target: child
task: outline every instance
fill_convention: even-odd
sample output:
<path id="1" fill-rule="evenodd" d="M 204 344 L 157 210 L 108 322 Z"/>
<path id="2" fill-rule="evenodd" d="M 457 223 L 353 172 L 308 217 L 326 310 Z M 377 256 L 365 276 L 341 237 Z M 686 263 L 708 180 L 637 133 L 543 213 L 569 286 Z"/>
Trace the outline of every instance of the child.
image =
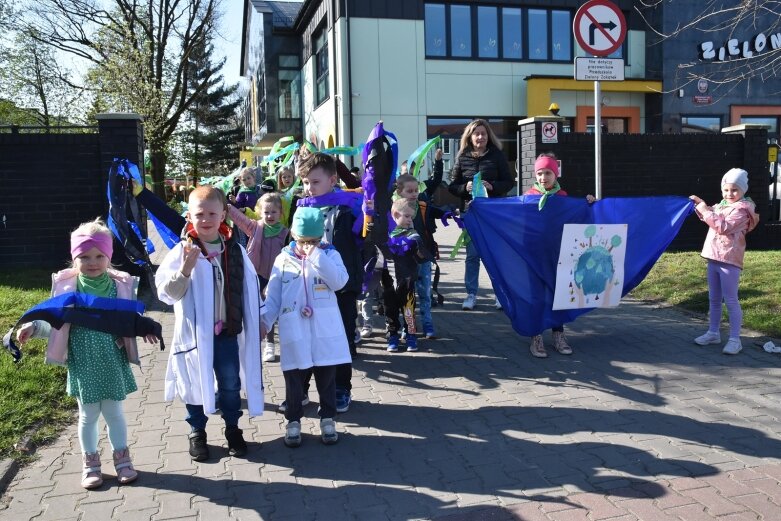
<path id="1" fill-rule="evenodd" d="M 178 396 L 186 405 L 188 422 L 192 431 L 189 437 L 189 454 L 195 462 L 209 459 L 206 431 L 207 414 L 215 414 L 215 381 L 230 456 L 246 455 L 247 447 L 237 423 L 241 415 L 240 388 L 246 389 L 249 414 L 255 416 L 263 413 L 263 386 L 261 372 L 259 328 L 260 291 L 256 272 L 245 251 L 231 235 L 231 230 L 224 221 L 227 213 L 225 197 L 222 192 L 212 186 L 200 186 L 190 194 L 186 225 L 183 234 L 184 240 L 169 251 L 156 272 L 157 293 L 161 301 L 174 305 L 175 327 L 166 376 L 165 398 L 168 402 Z"/>
<path id="2" fill-rule="evenodd" d="M 101 462 L 97 447 L 99 434 L 98 418 L 102 414 L 106 423 L 118 480 L 121 485 L 135 481 L 138 475 L 132 464 L 127 443 L 127 428 L 121 402 L 137 388 L 129 363 L 140 364 L 135 338 L 117 338 L 109 334 L 66 323 L 59 329 L 51 328 L 47 322 L 36 320 L 21 327 L 18 333 L 19 342 L 24 343 L 31 337 L 48 337 L 47 362 L 67 365 L 67 393 L 77 399 L 79 410 L 78 436 L 83 456 L 81 486 L 88 490 L 102 486 Z M 135 299 L 138 280 L 126 273 L 112 269 L 109 265 L 113 250 L 113 238 L 108 228 L 100 219 L 80 225 L 71 235 L 71 253 L 74 265 L 53 275 L 52 295 L 56 296 L 73 291 L 108 298 Z M 144 340 L 157 343 L 150 335 Z"/>
<path id="3" fill-rule="evenodd" d="M 288 189 L 292 186 L 295 180 L 293 168 L 289 166 L 281 166 L 277 171 L 277 183 L 278 191 L 283 192 Z"/>
<path id="4" fill-rule="evenodd" d="M 243 170 L 239 176 L 241 187 L 235 197 L 235 201 L 234 206 L 240 209 L 245 208 L 254 209 L 260 196 L 260 190 L 256 184 L 256 178 L 254 170 L 248 167 Z"/>
<path id="5" fill-rule="evenodd" d="M 387 352 L 397 352 L 399 344 L 399 331 L 400 325 L 398 317 L 400 310 L 407 326 L 406 343 L 408 353 L 417 351 L 417 330 L 415 322 L 415 284 L 418 272 L 418 263 L 427 259 L 427 253 L 422 245 L 422 239 L 413 226 L 413 220 L 418 207 L 416 202 L 404 198 L 394 201 L 391 210 L 391 214 L 396 226 L 390 234 L 388 245 L 388 269 L 383 274 L 383 293 L 388 339 Z"/>
<path id="6" fill-rule="evenodd" d="M 542 195 L 538 204 L 541 212 L 548 198 L 554 196 L 567 196 L 566 192 L 560 187 L 558 180 L 560 175 L 555 154 L 542 154 L 536 159 L 534 167 L 536 181 L 533 187 L 525 192 L 525 195 Z M 565 338 L 563 324 L 552 328 L 553 346 L 561 355 L 572 355 L 572 349 Z M 542 335 L 533 336 L 530 346 L 530 351 L 533 356 L 539 358 L 546 358 L 548 355 L 544 345 Z M 590 194 L 585 197 L 590 204 L 597 200 Z"/>
<path id="7" fill-rule="evenodd" d="M 286 407 L 285 416 L 288 421 L 284 442 L 289 448 L 301 445 L 301 420 L 303 413 L 304 389 L 310 374 L 314 374 L 320 400 L 319 414 L 322 443 L 335 444 L 338 439 L 334 418 L 336 411 L 336 370 L 339 365 L 351 363 L 347 337 L 341 323 L 339 303 L 335 291 L 341 289 L 348 281 L 348 275 L 337 249 L 320 241 L 324 234 L 324 214 L 317 208 L 302 207 L 296 211 L 291 228 L 291 235 L 294 241 L 279 254 L 275 260 L 267 290 L 266 311 L 263 316 L 264 327 L 268 329 L 279 318 L 280 362 L 286 385 Z"/>
<path id="8" fill-rule="evenodd" d="M 701 255 L 708 260 L 707 277 L 709 288 L 709 330 L 694 340 L 698 345 L 721 344 L 719 328 L 722 312 L 722 298 L 726 304 L 730 327 L 729 338 L 722 351 L 725 354 L 736 355 L 742 350 L 740 331 L 742 320 L 742 312 L 738 298 L 738 286 L 746 245 L 745 235 L 755 228 L 759 220 L 753 201 L 745 197 L 748 187 L 748 174 L 744 169 L 732 168 L 724 175 L 721 182 L 723 200 L 713 207 L 708 206 L 702 199 L 695 195 L 689 197 L 696 205 L 695 209 L 698 216 L 709 228 Z"/>
<path id="9" fill-rule="evenodd" d="M 315 207 L 322 211 L 325 224 L 322 242 L 332 245 L 340 255 L 349 277 L 348 282 L 336 292 L 337 300 L 344 329 L 347 335 L 351 357 L 356 355 L 354 333 L 356 329 L 357 311 L 357 296 L 361 289 L 363 274 L 362 256 L 357 237 L 354 231 L 356 218 L 349 206 L 331 203 L 328 198 L 333 196 L 337 178 L 336 164 L 333 157 L 322 153 L 308 153 L 298 165 L 298 172 L 307 198 L 302 201 L 302 207 Z M 352 366 L 350 362 L 336 366 L 336 379 L 337 412 L 343 413 L 348 411 L 351 401 L 351 384 Z"/>
<path id="10" fill-rule="evenodd" d="M 259 219 L 255 220 L 246 216 L 235 207 L 228 205 L 228 215 L 238 228 L 249 237 L 247 249 L 247 254 L 257 273 L 261 292 L 265 290 L 268 283 L 274 261 L 284 245 L 287 237 L 288 231 L 280 221 L 282 212 L 282 200 L 280 195 L 276 193 L 266 193 L 258 201 L 256 208 Z M 272 327 L 268 332 L 265 339 L 266 343 L 263 353 L 263 362 L 273 362 L 275 357 L 274 332 Z"/>
<path id="11" fill-rule="evenodd" d="M 432 204 L 433 195 L 437 187 L 441 184 L 443 172 L 442 150 L 438 149 L 435 156 L 434 173 L 431 179 L 424 181 L 425 190 L 420 192 L 420 186 L 416 178 L 408 174 L 401 174 L 396 181 L 396 195 L 415 204 L 414 227 L 422 239 L 424 249 L 432 255 L 432 260 L 424 260 L 419 264 L 416 290 L 419 300 L 423 331 L 426 339 L 436 339 L 436 334 L 431 313 L 432 299 L 432 266 L 438 247 L 434 239 L 433 235 L 436 230 L 436 219 L 441 218 L 446 214 L 446 210 Z"/>

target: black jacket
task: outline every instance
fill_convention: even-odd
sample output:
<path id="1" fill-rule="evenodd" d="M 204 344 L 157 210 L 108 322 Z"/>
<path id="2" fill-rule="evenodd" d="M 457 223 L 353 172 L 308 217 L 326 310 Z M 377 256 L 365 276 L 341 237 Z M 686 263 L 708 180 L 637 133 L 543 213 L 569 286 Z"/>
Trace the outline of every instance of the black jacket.
<path id="1" fill-rule="evenodd" d="M 512 189 L 514 182 L 513 176 L 510 172 L 507 161 L 503 153 L 492 145 L 489 145 L 485 154 L 477 158 L 472 157 L 471 153 L 467 151 L 458 156 L 451 174 L 452 181 L 449 186 L 449 191 L 464 201 L 471 201 L 471 195 L 466 189 L 466 184 L 473 179 L 477 172 L 482 173 L 482 179 L 492 184 L 493 189 L 488 191 L 488 197 L 499 197 L 503 196 Z"/>

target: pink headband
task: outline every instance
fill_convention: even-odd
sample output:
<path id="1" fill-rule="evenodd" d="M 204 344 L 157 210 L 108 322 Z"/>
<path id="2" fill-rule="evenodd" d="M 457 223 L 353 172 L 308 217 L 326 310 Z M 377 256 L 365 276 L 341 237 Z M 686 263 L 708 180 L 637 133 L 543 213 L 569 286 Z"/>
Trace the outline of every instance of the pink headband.
<path id="1" fill-rule="evenodd" d="M 109 258 L 111 258 L 113 251 L 113 238 L 110 234 L 102 233 L 97 233 L 92 235 L 81 232 L 77 233 L 71 233 L 71 251 L 72 259 L 76 259 L 81 254 L 95 247 L 101 252 Z"/>
<path id="2" fill-rule="evenodd" d="M 548 156 L 542 156 L 537 158 L 534 165 L 534 171 L 535 173 L 542 169 L 548 169 L 554 172 L 557 178 L 560 176 L 558 166 L 558 161 Z"/>

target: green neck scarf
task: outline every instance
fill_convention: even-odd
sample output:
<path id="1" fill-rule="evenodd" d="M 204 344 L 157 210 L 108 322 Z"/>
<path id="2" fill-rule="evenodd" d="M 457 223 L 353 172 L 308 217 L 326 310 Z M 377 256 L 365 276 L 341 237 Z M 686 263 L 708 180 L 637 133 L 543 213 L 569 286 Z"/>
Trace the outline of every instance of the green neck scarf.
<path id="1" fill-rule="evenodd" d="M 264 224 L 264 237 L 266 238 L 278 236 L 281 232 L 283 226 L 281 222 L 274 224 L 275 225 Z"/>
<path id="2" fill-rule="evenodd" d="M 554 186 L 550 190 L 546 190 L 539 182 L 535 182 L 534 187 L 537 191 L 539 191 L 542 195 L 538 203 L 538 211 L 542 210 L 546 202 L 548 197 L 555 194 L 561 189 L 557 180 Z"/>
<path id="3" fill-rule="evenodd" d="M 410 230 L 410 228 L 404 228 L 400 226 L 396 226 L 396 227 L 390 234 L 391 237 L 396 237 L 404 234 Z"/>
<path id="4" fill-rule="evenodd" d="M 251 193 L 256 191 L 257 186 L 252 186 L 254 187 L 242 187 L 239 191 L 239 193 Z"/>
<path id="5" fill-rule="evenodd" d="M 722 199 L 722 201 L 716 205 L 718 209 L 719 208 L 723 208 L 730 205 L 732 203 L 730 203 L 724 199 Z M 753 204 L 753 200 L 749 197 L 743 196 L 738 202 L 743 201 L 752 202 Z"/>
<path id="6" fill-rule="evenodd" d="M 113 282 L 106 271 L 105 273 L 96 277 L 89 277 L 82 274 L 78 274 L 77 287 L 77 291 L 101 297 L 109 297 L 111 291 L 113 286 Z"/>

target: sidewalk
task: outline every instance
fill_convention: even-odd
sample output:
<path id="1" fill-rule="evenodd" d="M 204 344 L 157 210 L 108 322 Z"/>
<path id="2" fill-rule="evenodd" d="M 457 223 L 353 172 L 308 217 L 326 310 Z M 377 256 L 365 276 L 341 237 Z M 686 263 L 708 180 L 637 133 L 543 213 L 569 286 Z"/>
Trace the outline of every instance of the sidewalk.
<path id="1" fill-rule="evenodd" d="M 135 372 L 140 390 L 125 402 L 133 459 L 141 475 L 134 485 L 118 487 L 110 463 L 103 468 L 111 475 L 101 489 L 89 492 L 79 488 L 80 454 L 74 425 L 54 443 L 38 450 L 36 461 L 21 470 L 4 494 L 0 520 L 212 520 L 235 519 L 402 520 L 411 519 L 470 520 L 730 520 L 781 520 L 781 358 L 767 353 L 744 336 L 744 352 L 733 358 L 721 354 L 719 346 L 698 347 L 691 340 L 707 327 L 703 319 L 630 301 L 613 310 L 598 310 L 582 317 L 567 329 L 576 353 L 567 358 L 552 351 L 545 361 L 531 358 L 527 339 L 516 336 L 503 313 L 495 311 L 485 271 L 476 311 L 461 312 L 463 254 L 457 262 L 443 260 L 441 290 L 448 302 L 433 312 L 440 340 L 421 342 L 418 354 L 387 353 L 379 335 L 361 345 L 354 366 L 354 402 L 348 413 L 338 416 L 339 444 L 326 448 L 317 437 L 316 405 L 307 406 L 302 447 L 293 450 L 283 446 L 284 419 L 275 406 L 284 399 L 284 382 L 277 363 L 265 364 L 266 414 L 239 422 L 251 447 L 247 459 L 228 458 L 218 416 L 207 427 L 213 458 L 202 465 L 189 461 L 184 405 L 162 402 L 166 353 L 147 349 L 143 358 L 144 373 Z M 455 241 L 457 232 L 448 226 L 438 233 L 445 256 Z M 154 311 L 170 339 L 173 314 Z M 104 435 L 101 444 L 104 460 L 111 455 Z"/>

